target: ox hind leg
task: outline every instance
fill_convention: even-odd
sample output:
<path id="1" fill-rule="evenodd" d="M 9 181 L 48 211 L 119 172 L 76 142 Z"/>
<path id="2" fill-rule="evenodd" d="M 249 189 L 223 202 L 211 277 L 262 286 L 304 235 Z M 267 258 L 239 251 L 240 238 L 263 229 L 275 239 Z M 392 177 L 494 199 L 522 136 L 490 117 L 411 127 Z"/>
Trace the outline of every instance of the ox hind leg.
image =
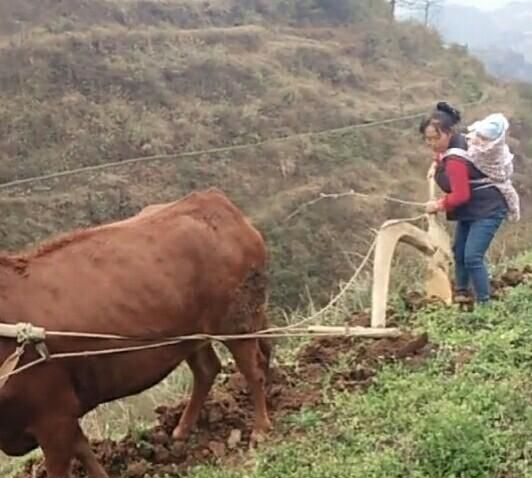
<path id="1" fill-rule="evenodd" d="M 89 478 L 109 478 L 107 474 L 97 460 L 91 449 L 87 439 L 83 433 L 76 418 L 67 416 L 62 416 L 56 417 L 48 415 L 36 424 L 34 432 L 37 439 L 43 451 L 48 478 L 70 478 L 70 471 L 72 460 L 75 457 L 79 459 L 85 468 Z"/>
<path id="2" fill-rule="evenodd" d="M 221 369 L 221 364 L 219 359 L 211 344 L 207 343 L 196 351 L 189 357 L 186 360 L 193 374 L 194 381 L 192 395 L 180 420 L 173 432 L 173 438 L 177 440 L 185 440 L 189 435 L 191 431 L 198 419 L 202 405 L 207 397 L 216 377 Z"/>
<path id="3" fill-rule="evenodd" d="M 245 339 L 243 340 L 228 341 L 226 344 L 234 358 L 239 369 L 244 376 L 250 389 L 254 405 L 255 413 L 254 425 L 252 435 L 252 444 L 262 440 L 264 436 L 272 427 L 270 420 L 268 416 L 266 401 L 266 383 L 270 350 L 270 344 L 262 339 Z"/>

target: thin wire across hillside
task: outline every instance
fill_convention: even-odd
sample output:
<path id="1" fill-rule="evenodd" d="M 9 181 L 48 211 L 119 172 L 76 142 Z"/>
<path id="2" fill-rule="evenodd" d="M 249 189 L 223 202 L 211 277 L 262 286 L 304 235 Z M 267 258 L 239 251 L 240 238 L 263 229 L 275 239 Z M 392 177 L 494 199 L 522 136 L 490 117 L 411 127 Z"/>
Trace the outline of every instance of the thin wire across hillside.
<path id="1" fill-rule="evenodd" d="M 90 172 L 103 170 L 138 163 L 165 160 L 171 160 L 224 153 L 258 147 L 269 144 L 303 138 L 337 134 L 359 129 L 369 128 L 411 120 L 423 117 L 426 113 L 424 111 L 402 116 L 384 119 L 349 125 L 341 127 L 312 132 L 298 133 L 281 137 L 268 139 L 254 143 L 228 146 L 195 151 L 137 157 L 101 164 L 83 167 L 57 172 L 14 180 L 0 184 L 0 189 L 6 189 L 31 183 L 59 178 Z M 462 104 L 462 106 L 471 106 L 480 104 L 486 101 L 488 95 L 483 94 L 479 100 Z"/>

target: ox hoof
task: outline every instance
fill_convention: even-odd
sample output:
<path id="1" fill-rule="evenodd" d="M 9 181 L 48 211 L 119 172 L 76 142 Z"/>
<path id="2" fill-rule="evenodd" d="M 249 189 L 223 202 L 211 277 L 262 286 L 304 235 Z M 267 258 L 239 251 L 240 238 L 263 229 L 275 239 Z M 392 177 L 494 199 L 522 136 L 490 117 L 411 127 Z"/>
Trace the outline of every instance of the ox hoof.
<path id="1" fill-rule="evenodd" d="M 258 446 L 266 441 L 266 434 L 263 432 L 253 432 L 250 439 L 250 443 L 249 445 L 251 449 L 257 448 Z"/>
<path id="2" fill-rule="evenodd" d="M 189 432 L 179 427 L 176 427 L 173 432 L 172 434 L 172 438 L 177 441 L 185 441 L 187 440 L 189 436 Z"/>
<path id="3" fill-rule="evenodd" d="M 268 432 L 271 428 L 271 425 L 270 427 L 264 430 L 254 430 L 251 435 L 250 440 L 250 447 L 253 448 L 257 447 L 260 444 L 264 443 L 267 439 Z"/>

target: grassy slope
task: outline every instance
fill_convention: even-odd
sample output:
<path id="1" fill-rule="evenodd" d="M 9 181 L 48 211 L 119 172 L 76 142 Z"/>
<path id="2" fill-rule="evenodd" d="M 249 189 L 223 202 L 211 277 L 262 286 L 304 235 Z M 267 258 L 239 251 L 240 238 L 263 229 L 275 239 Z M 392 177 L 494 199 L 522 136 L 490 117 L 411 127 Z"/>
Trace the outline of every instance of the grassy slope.
<path id="1" fill-rule="evenodd" d="M 390 24 L 383 16 L 383 1 L 347 0 L 337 5 L 354 5 L 352 25 L 338 25 L 334 15 L 348 18 L 341 9 L 318 10 L 309 8 L 310 2 L 297 1 L 300 10 L 284 11 L 283 2 L 217 1 L 206 7 L 185 1 L 145 2 L 75 0 L 66 5 L 43 1 L 36 9 L 26 1 L 6 2 L 0 26 L 0 116 L 0 181 L 133 157 L 247 143 L 302 132 L 321 130 L 426 109 L 443 97 L 459 102 L 477 98 L 480 93 L 490 93 L 490 103 L 468 110 L 468 118 L 476 117 L 497 107 L 515 117 L 516 92 L 489 81 L 478 64 L 461 51 L 444 49 L 434 35 L 418 27 Z M 316 300 L 324 300 L 339 280 L 349 277 L 372 236 L 370 230 L 387 218 L 417 213 L 391 204 L 350 199 L 320 203 L 287 223 L 284 219 L 297 207 L 323 191 L 357 190 L 383 193 L 424 201 L 423 179 L 429 155 L 417 137 L 415 121 L 383 127 L 272 144 L 235 152 L 130 166 L 3 191 L 1 202 L 0 246 L 15 250 L 64 230 L 127 216 L 149 202 L 172 200 L 192 190 L 212 185 L 222 186 L 265 232 L 271 249 L 275 305 L 292 306 L 306 302 L 305 285 Z M 527 233 L 525 223 L 499 239 L 500 251 L 515 250 Z M 523 192 L 530 180 L 522 173 Z"/>
<path id="2" fill-rule="evenodd" d="M 409 325 L 427 330 L 437 349 L 435 355 L 420 367 L 414 369 L 406 365 L 390 365 L 378 374 L 375 382 L 366 393 L 332 393 L 324 382 L 327 404 L 320 409 L 308 409 L 290 417 L 281 426 L 287 430 L 282 442 L 262 451 L 246 465 L 232 470 L 206 467 L 194 471 L 195 478 L 230 478 L 237 477 L 272 478 L 282 476 L 289 478 L 337 477 L 362 478 L 441 478 L 523 478 L 532 476 L 532 380 L 530 376 L 532 357 L 529 340 L 532 329 L 530 314 L 532 310 L 531 285 L 524 285 L 512 290 L 506 299 L 489 309 L 469 314 L 446 310 L 422 312 Z"/>
<path id="3" fill-rule="evenodd" d="M 530 318 L 532 311 L 532 282 L 507 290 L 503 301 L 494 303 L 488 308 L 469 313 L 451 309 L 422 310 L 415 315 L 400 312 L 401 303 L 396 304 L 397 319 L 402 327 L 428 332 L 433 351 L 423 361 L 391 363 L 378 371 L 370 386 L 358 391 L 342 392 L 330 385 L 336 373 L 353 372 L 348 358 L 339 353 L 338 360 L 323 376 L 323 400 L 318 408 L 306 408 L 275 423 L 277 440 L 267 443 L 256 452 L 222 465 L 201 466 L 192 470 L 190 476 L 197 478 L 275 478 L 281 476 L 289 478 L 394 478 L 412 477 L 417 478 L 529 478 L 532 474 L 532 380 L 530 376 L 532 357 L 529 340 L 532 329 Z M 22 460 L 11 460 L 0 464 L 2 477 L 16 472 Z M 280 364 L 293 363 L 295 348 L 281 351 Z M 519 267 L 532 263 L 531 253 L 506 264 Z M 140 433 L 142 426 L 137 422 L 129 424 Z"/>
<path id="4" fill-rule="evenodd" d="M 460 51 L 443 49 L 433 35 L 413 27 L 374 20 L 336 28 L 329 24 L 291 25 L 244 9 L 232 10 L 225 1 L 209 16 L 186 1 L 154 2 L 68 2 L 74 13 L 59 19 L 56 1 L 39 3 L 5 2 L 0 17 L 0 133 L 0 181 L 136 156 L 244 143 L 299 132 L 319 130 L 425 108 L 443 97 L 456 101 L 472 100 L 481 92 L 490 93 L 490 102 L 467 112 L 470 118 L 498 109 L 523 120 L 514 134 L 530 154 L 528 121 L 532 116 L 532 93 L 525 87 L 519 100 L 514 89 L 491 83 L 476 63 Z M 414 122 L 357 132 L 274 144 L 235 153 L 135 166 L 3 191 L 1 201 L 0 245 L 13 250 L 73 227 L 125 216 L 147 203 L 173 199 L 193 189 L 214 184 L 225 188 L 265 232 L 273 255 L 275 304 L 293 305 L 301 302 L 305 283 L 314 298 L 322 299 L 354 269 L 371 236 L 368 228 L 378 226 L 385 218 L 413 214 L 411 210 L 350 199 L 320 204 L 287 223 L 282 220 L 298 206 L 321 192 L 353 188 L 424 200 L 423 178 L 428 155 L 417 136 Z M 525 368 L 531 361 L 523 338 L 530 334 L 527 315 L 531 306 L 526 288 L 490 313 L 461 317 L 445 312 L 420 315 L 415 324 L 427 327 L 441 347 L 437 357 L 416 372 L 391 366 L 367 394 L 330 396 L 330 408 L 297 414 L 286 427 L 299 430 L 298 439 L 259 453 L 257 461 L 239 471 L 198 470 L 199 478 L 239 476 L 412 476 L 523 477 L 532 472 L 524 461 L 532 418 L 523 410 L 532 387 Z M 497 259 L 529 245 L 529 220 L 498 237 Z M 475 348 L 475 357 L 456 374 L 446 372 L 449 363 L 466 348 Z M 530 190 L 524 157 L 518 161 L 518 184 L 522 192 Z M 10 20 L 25 18 L 25 31 Z M 503 462 L 516 469 L 504 475 Z M 146 408 L 146 394 L 135 402 Z"/>

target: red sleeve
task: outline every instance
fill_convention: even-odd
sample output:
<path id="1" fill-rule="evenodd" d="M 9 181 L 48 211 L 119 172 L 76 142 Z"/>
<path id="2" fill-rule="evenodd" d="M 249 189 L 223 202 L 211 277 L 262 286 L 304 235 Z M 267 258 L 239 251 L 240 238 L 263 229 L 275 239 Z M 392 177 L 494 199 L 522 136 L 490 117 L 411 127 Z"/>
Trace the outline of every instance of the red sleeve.
<path id="1" fill-rule="evenodd" d="M 471 196 L 471 191 L 469 181 L 469 174 L 467 165 L 463 160 L 450 158 L 446 161 L 446 173 L 449 179 L 451 192 L 444 197 L 442 203 L 443 208 L 448 212 L 469 201 Z"/>

